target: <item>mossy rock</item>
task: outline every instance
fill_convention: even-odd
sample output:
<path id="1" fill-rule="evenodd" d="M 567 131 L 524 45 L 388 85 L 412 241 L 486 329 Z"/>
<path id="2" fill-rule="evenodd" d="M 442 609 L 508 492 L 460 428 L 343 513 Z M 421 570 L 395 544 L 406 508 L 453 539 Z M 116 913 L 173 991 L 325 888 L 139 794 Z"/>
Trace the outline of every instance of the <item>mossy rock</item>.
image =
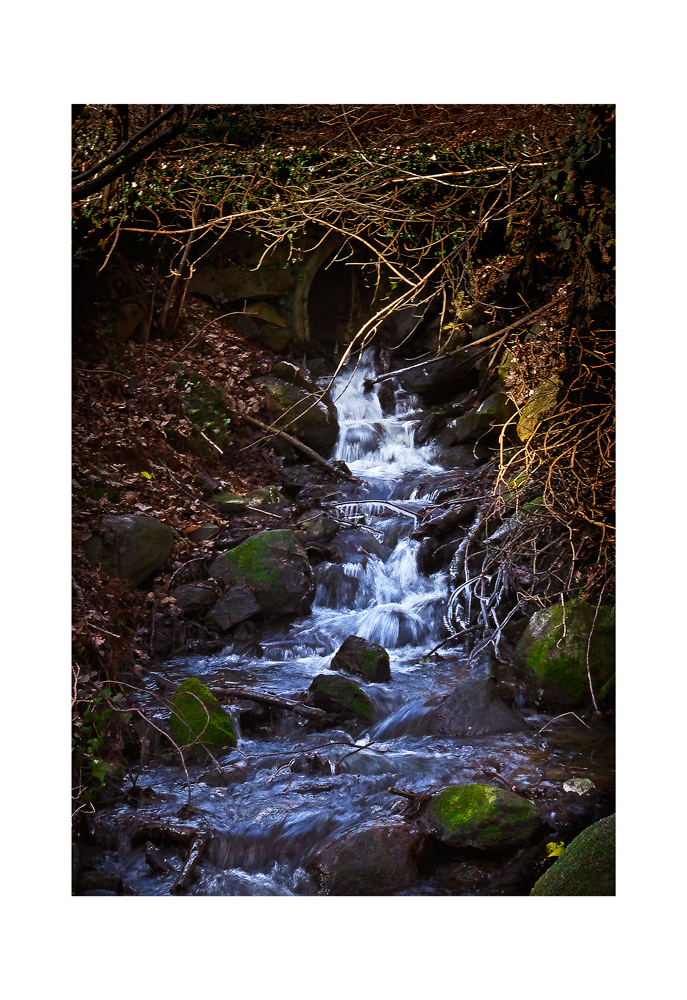
<path id="1" fill-rule="evenodd" d="M 615 814 L 594 823 L 573 839 L 550 869 L 545 872 L 535 884 L 530 893 L 531 896 L 560 896 L 569 895 L 592 896 L 607 896 L 616 894 L 615 881 Z"/>
<path id="2" fill-rule="evenodd" d="M 560 379 L 557 372 L 542 381 L 536 388 L 525 404 L 517 424 L 517 434 L 521 441 L 526 442 L 532 437 L 538 425 L 546 415 L 552 411 L 556 403 L 559 389 Z"/>
<path id="3" fill-rule="evenodd" d="M 193 747 L 235 747 L 237 742 L 237 736 L 233 720 L 203 683 L 196 678 L 188 678 L 179 685 L 173 697 L 170 725 L 173 738 L 182 749 Z"/>
<path id="4" fill-rule="evenodd" d="M 223 553 L 214 560 L 210 568 L 211 576 L 228 584 L 243 583 L 250 588 L 262 611 L 271 614 L 305 614 L 310 610 L 314 593 L 313 574 L 305 551 L 298 541 L 293 530 L 263 530 L 231 550 Z"/>
<path id="5" fill-rule="evenodd" d="M 577 599 L 565 605 L 556 604 L 533 615 L 515 650 L 514 663 L 526 684 L 529 701 L 547 711 L 567 711 L 585 707 L 592 702 L 587 669 L 587 648 L 589 644 L 589 668 L 595 693 L 600 692 L 615 672 L 615 607 L 600 607 L 594 622 L 596 607 Z"/>
<path id="6" fill-rule="evenodd" d="M 382 646 L 355 635 L 349 635 L 344 641 L 334 656 L 331 663 L 331 670 L 344 670 L 360 677 L 369 682 L 385 683 L 391 680 L 390 663 L 388 652 Z"/>
<path id="7" fill-rule="evenodd" d="M 481 784 L 471 784 L 464 786 L 449 786 L 432 798 L 421 819 L 421 825 L 436 838 L 453 848 L 472 847 L 486 850 L 517 846 L 527 842 L 539 826 L 541 821 L 537 808 L 528 800 L 508 790 Z"/>
<path id="8" fill-rule="evenodd" d="M 338 421 L 333 406 L 318 398 L 319 390 L 313 382 L 312 389 L 307 390 L 300 385 L 271 375 L 254 379 L 266 398 L 268 408 L 274 416 L 285 418 L 276 422 L 278 426 L 324 457 L 328 457 L 335 445 L 339 431 Z"/>
<path id="9" fill-rule="evenodd" d="M 365 722 L 372 722 L 373 712 L 372 703 L 365 693 L 353 682 L 345 678 L 327 674 L 319 674 L 313 680 L 309 689 L 309 702 L 315 706 L 322 709 L 332 715 L 342 718 L 352 718 Z"/>
<path id="10" fill-rule="evenodd" d="M 135 586 L 139 586 L 162 567 L 171 553 L 174 543 L 174 533 L 171 527 L 150 516 L 126 514 L 103 517 L 101 524 L 101 533 L 93 536 L 82 544 L 87 559 L 91 565 L 97 565 L 109 575 L 127 580 Z"/>
<path id="11" fill-rule="evenodd" d="M 213 495 L 212 499 L 212 503 L 220 513 L 228 517 L 237 516 L 244 513 L 248 505 L 247 499 L 229 490 L 223 490 Z"/>

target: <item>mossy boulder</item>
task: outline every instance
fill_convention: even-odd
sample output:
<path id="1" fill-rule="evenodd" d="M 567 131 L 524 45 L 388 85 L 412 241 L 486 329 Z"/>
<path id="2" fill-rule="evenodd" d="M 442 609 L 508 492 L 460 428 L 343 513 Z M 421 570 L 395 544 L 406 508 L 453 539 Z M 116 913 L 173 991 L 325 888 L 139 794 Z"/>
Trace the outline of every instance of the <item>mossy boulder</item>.
<path id="1" fill-rule="evenodd" d="M 365 722 L 371 722 L 373 717 L 373 707 L 370 700 L 357 684 L 345 678 L 329 674 L 319 674 L 313 680 L 309 689 L 308 702 L 334 716 L 343 719 L 349 718 Z"/>
<path id="2" fill-rule="evenodd" d="M 389 655 L 387 651 L 380 645 L 355 635 L 349 635 L 344 641 L 334 656 L 331 662 L 331 670 L 343 670 L 360 677 L 369 682 L 387 682 L 391 679 Z"/>
<path id="3" fill-rule="evenodd" d="M 233 720 L 203 683 L 196 678 L 189 678 L 182 682 L 174 693 L 170 725 L 173 738 L 182 749 L 193 747 L 200 749 L 204 746 L 217 748 L 222 747 L 234 747 L 237 742 L 237 736 Z"/>
<path id="4" fill-rule="evenodd" d="M 565 605 L 557 604 L 537 612 L 532 617 L 515 650 L 514 663 L 526 685 L 528 701 L 547 711 L 567 711 L 585 707 L 592 702 L 587 669 L 587 650 L 589 645 L 589 668 L 596 696 L 613 676 L 615 669 L 615 607 L 599 607 L 595 622 L 596 607 L 577 599 Z"/>
<path id="5" fill-rule="evenodd" d="M 298 383 L 271 374 L 254 380 L 261 389 L 266 399 L 268 408 L 273 419 L 277 418 L 277 426 L 293 436 L 325 458 L 329 456 L 337 440 L 339 427 L 335 409 L 328 397 L 319 398 L 320 391 L 317 385 L 300 376 Z"/>
<path id="6" fill-rule="evenodd" d="M 313 574 L 305 551 L 298 541 L 293 530 L 284 529 L 262 531 L 230 550 L 223 553 L 214 560 L 210 568 L 211 576 L 228 584 L 245 583 L 253 594 L 261 610 L 269 614 L 305 614 L 310 610 L 314 594 Z"/>
<path id="7" fill-rule="evenodd" d="M 340 527 L 338 521 L 322 510 L 310 509 L 301 514 L 296 523 L 297 530 L 303 534 L 304 540 L 307 545 L 325 545 L 332 541 Z"/>
<path id="8" fill-rule="evenodd" d="M 527 842 L 539 826 L 541 821 L 537 808 L 528 800 L 508 790 L 481 784 L 472 784 L 464 786 L 449 786 L 431 799 L 421 819 L 421 826 L 442 842 L 453 848 L 473 847 L 486 850 L 517 846 Z"/>
<path id="9" fill-rule="evenodd" d="M 89 564 L 98 566 L 109 575 L 127 580 L 137 587 L 162 568 L 171 552 L 174 544 L 174 534 L 171 527 L 150 516 L 128 514 L 107 516 L 102 519 L 100 533 L 92 536 L 82 544 Z"/>
<path id="10" fill-rule="evenodd" d="M 593 824 L 573 839 L 550 869 L 545 872 L 535 884 L 530 893 L 531 896 L 560 896 L 569 895 L 592 896 L 607 896 L 616 894 L 615 881 L 615 815 L 611 815 Z"/>

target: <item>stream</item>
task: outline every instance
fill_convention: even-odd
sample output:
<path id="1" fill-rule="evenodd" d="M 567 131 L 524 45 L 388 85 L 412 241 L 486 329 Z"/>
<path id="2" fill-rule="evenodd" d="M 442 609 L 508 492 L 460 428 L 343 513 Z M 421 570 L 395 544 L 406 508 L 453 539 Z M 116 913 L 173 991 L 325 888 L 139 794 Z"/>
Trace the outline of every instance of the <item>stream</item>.
<path id="1" fill-rule="evenodd" d="M 356 480 L 322 498 L 322 506 L 344 523 L 330 545 L 339 561 L 322 561 L 314 567 L 317 590 L 311 614 L 294 620 L 263 622 L 234 636 L 219 654 L 178 656 L 157 668 L 172 684 L 194 675 L 210 687 L 251 686 L 291 698 L 308 689 L 315 676 L 328 671 L 333 654 L 351 633 L 380 644 L 390 653 L 391 681 L 373 684 L 354 678 L 375 705 L 373 725 L 320 730 L 291 712 L 254 706 L 238 729 L 241 705 L 231 707 L 240 737 L 237 748 L 210 761 L 188 764 L 188 777 L 177 759 L 150 752 L 135 776 L 140 802 L 101 809 L 92 820 L 88 867 L 120 877 L 131 894 L 167 896 L 184 859 L 184 846 L 170 841 L 158 844 L 163 870 L 155 871 L 146 860 L 146 830 L 161 819 L 175 822 L 190 793 L 194 816 L 210 834 L 187 895 L 315 895 L 320 891 L 308 864 L 324 845 L 360 823 L 402 816 L 408 800 L 388 790 L 392 787 L 410 792 L 434 791 L 446 785 L 484 782 L 504 788 L 503 781 L 536 802 L 546 823 L 541 842 L 558 839 L 598 818 L 582 795 L 562 789 L 569 779 L 588 778 L 594 784 L 596 809 L 608 813 L 614 785 L 612 732 L 603 724 L 569 717 L 555 720 L 514 704 L 529 729 L 471 739 L 453 739 L 427 731 L 426 719 L 433 706 L 468 676 L 488 668 L 484 662 L 468 667 L 468 651 L 454 647 L 431 652 L 447 634 L 443 619 L 450 590 L 446 571 L 424 576 L 417 567 L 417 526 L 439 505 L 448 481 L 459 482 L 460 470 L 447 470 L 436 445 L 415 446 L 413 431 L 424 414 L 420 402 L 392 381 L 393 401 L 384 412 L 376 389 L 364 384 L 375 376 L 372 355 L 339 374 L 331 391 L 341 430 L 333 458 L 346 462 Z M 529 854 L 513 872 L 513 856 L 489 867 L 471 855 L 461 860 L 449 852 L 438 857 L 428 871 L 394 895 L 526 895 L 536 875 Z M 145 677 L 135 703 L 162 729 L 170 716 L 153 681 Z M 472 497 L 467 474 L 465 500 Z"/>

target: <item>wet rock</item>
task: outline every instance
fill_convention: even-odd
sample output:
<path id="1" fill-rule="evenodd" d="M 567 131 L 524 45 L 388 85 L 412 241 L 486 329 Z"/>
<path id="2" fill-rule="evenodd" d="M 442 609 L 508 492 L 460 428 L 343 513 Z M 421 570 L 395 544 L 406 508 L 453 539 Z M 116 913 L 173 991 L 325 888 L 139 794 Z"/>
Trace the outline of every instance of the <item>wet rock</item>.
<path id="1" fill-rule="evenodd" d="M 229 768 L 213 769 L 203 774 L 201 778 L 208 786 L 215 787 L 227 787 L 233 784 L 243 783 L 247 780 L 248 774 L 248 765 L 238 765 Z"/>
<path id="2" fill-rule="evenodd" d="M 585 602 L 574 600 L 564 606 L 557 604 L 534 614 L 516 647 L 514 657 L 515 668 L 520 672 L 525 683 L 529 702 L 547 711 L 560 712 L 583 708 L 592 703 L 587 668 L 587 651 L 589 645 L 589 668 L 595 693 L 612 678 L 615 668 L 615 608 L 600 606 L 594 622 L 596 608 Z"/>
<path id="3" fill-rule="evenodd" d="M 333 840 L 308 864 L 323 894 L 339 896 L 390 895 L 412 886 L 426 868 L 432 849 L 427 837 L 415 826 L 398 819 L 369 822 L 346 832 Z"/>
<path id="4" fill-rule="evenodd" d="M 284 529 L 262 531 L 230 550 L 217 557 L 210 566 L 210 574 L 230 585 L 240 583 L 249 587 L 262 611 L 271 614 L 306 614 L 310 609 L 314 593 L 313 574 L 305 550 L 298 542 L 293 531 Z"/>
<path id="5" fill-rule="evenodd" d="M 498 685 L 492 677 L 469 678 L 460 685 L 429 713 L 427 723 L 429 732 L 456 738 L 481 736 L 492 733 L 529 730 L 528 726 L 520 716 L 502 700 L 498 692 Z"/>
<path id="6" fill-rule="evenodd" d="M 164 621 L 156 623 L 152 644 L 153 653 L 158 657 L 166 657 L 185 648 L 191 637 L 191 631 L 188 623 L 181 621 Z"/>
<path id="7" fill-rule="evenodd" d="M 308 696 L 308 703 L 322 709 L 337 718 L 349 718 L 371 723 L 373 716 L 373 707 L 370 700 L 357 684 L 345 678 L 329 674 L 320 674 L 315 677 L 310 686 Z"/>
<path id="8" fill-rule="evenodd" d="M 472 784 L 463 786 L 449 786 L 431 799 L 419 821 L 422 828 L 448 846 L 453 848 L 472 847 L 487 850 L 521 845 L 530 839 L 541 823 L 539 812 L 530 801 L 508 790 L 481 784 Z"/>
<path id="9" fill-rule="evenodd" d="M 534 896 L 552 896 L 575 895 L 594 896 L 615 895 L 615 813 L 593 824 L 572 840 L 563 853 L 535 884 L 529 895 Z"/>
<path id="10" fill-rule="evenodd" d="M 343 670 L 349 673 L 357 675 L 369 682 L 385 683 L 391 680 L 389 655 L 381 645 L 369 641 L 356 635 L 349 635 L 338 649 L 331 662 L 331 670 Z"/>
<path id="11" fill-rule="evenodd" d="M 173 697 L 170 725 L 173 737 L 178 744 L 185 748 L 196 747 L 200 750 L 201 744 L 210 747 L 234 747 L 238 741 L 232 717 L 222 707 L 205 685 L 196 678 L 188 678 L 179 685 Z"/>
<path id="12" fill-rule="evenodd" d="M 83 549 L 90 564 L 100 566 L 108 575 L 119 577 L 138 587 L 163 566 L 170 554 L 174 543 L 173 528 L 150 516 L 128 514 L 107 516 L 102 519 L 100 534 L 94 535 L 83 543 Z"/>
<path id="13" fill-rule="evenodd" d="M 215 604 L 206 616 L 205 620 L 207 624 L 221 632 L 227 631 L 234 626 L 252 617 L 260 611 L 260 605 L 251 591 L 246 585 L 237 584 L 228 589 Z"/>
<path id="14" fill-rule="evenodd" d="M 193 614 L 209 607 L 217 598 L 219 591 L 217 585 L 207 581 L 199 581 L 182 585 L 176 588 L 171 595 L 185 614 Z"/>
<path id="15" fill-rule="evenodd" d="M 96 870 L 90 870 L 82 873 L 78 881 L 78 895 L 135 895 L 134 891 L 122 881 L 121 877 Z"/>
<path id="16" fill-rule="evenodd" d="M 265 512 L 279 516 L 283 516 L 289 510 L 289 502 L 276 486 L 266 486 L 257 488 L 253 490 L 246 496 L 245 500 L 247 507 L 251 508 L 251 513 L 256 510 Z"/>

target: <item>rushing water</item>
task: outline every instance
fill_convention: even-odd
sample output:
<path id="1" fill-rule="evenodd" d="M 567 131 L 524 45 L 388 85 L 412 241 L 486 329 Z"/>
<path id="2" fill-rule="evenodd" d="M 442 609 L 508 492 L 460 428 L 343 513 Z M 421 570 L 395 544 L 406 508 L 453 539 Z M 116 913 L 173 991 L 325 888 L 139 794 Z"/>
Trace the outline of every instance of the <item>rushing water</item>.
<path id="1" fill-rule="evenodd" d="M 412 538 L 420 515 L 431 511 L 447 474 L 431 444 L 416 448 L 413 431 L 421 415 L 417 400 L 396 387 L 394 413 L 384 413 L 375 389 L 365 391 L 365 381 L 375 376 L 370 356 L 338 376 L 332 390 L 341 427 L 335 457 L 347 463 L 358 482 L 342 488 L 324 504 L 345 523 L 331 544 L 338 560 L 315 566 L 316 594 L 311 614 L 284 625 L 267 623 L 251 638 L 253 654 L 244 642 L 229 643 L 220 655 L 180 657 L 164 665 L 164 673 L 173 683 L 193 674 L 211 686 L 249 685 L 290 697 L 307 689 L 316 675 L 327 671 L 332 657 L 347 635 L 356 634 L 385 646 L 391 657 L 391 682 L 368 684 L 356 678 L 376 707 L 371 727 L 317 731 L 291 712 L 279 713 L 277 724 L 260 731 L 259 721 L 241 734 L 237 749 L 216 759 L 223 772 L 207 763 L 184 769 L 153 756 L 141 768 L 135 782 L 148 796 L 139 807 L 121 806 L 102 811 L 92 824 L 99 852 L 90 863 L 119 877 L 139 895 L 167 894 L 175 875 L 155 874 L 146 863 L 140 831 L 147 816 L 174 818 L 190 793 L 195 816 L 201 816 L 212 834 L 189 895 L 312 895 L 318 890 L 305 864 L 324 842 L 361 822 L 398 813 L 403 801 L 388 791 L 390 785 L 419 793 L 449 784 L 485 780 L 485 771 L 504 775 L 511 784 L 538 797 L 554 831 L 556 826 L 556 786 L 567 776 L 589 777 L 604 791 L 612 784 L 608 736 L 541 716 L 526 716 L 532 731 L 502 734 L 471 741 L 429 736 L 423 723 L 430 708 L 466 676 L 466 655 L 454 651 L 428 655 L 445 634 L 443 616 L 449 589 L 445 572 L 424 577 L 417 568 L 418 541 Z M 433 877 L 402 894 L 472 894 Z M 155 705 L 151 682 L 145 711 L 163 725 L 169 711 Z M 179 869 L 180 849 L 167 846 L 168 860 Z"/>

